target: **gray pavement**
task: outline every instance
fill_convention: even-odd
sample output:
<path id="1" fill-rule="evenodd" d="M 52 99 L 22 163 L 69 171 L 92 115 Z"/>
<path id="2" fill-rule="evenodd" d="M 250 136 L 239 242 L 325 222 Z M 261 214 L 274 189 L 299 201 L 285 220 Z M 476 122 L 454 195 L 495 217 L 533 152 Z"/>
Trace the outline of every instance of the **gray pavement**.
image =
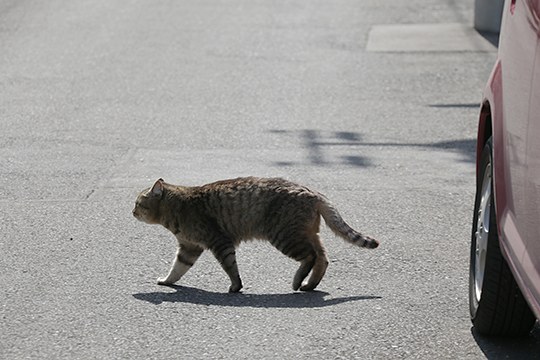
<path id="1" fill-rule="evenodd" d="M 471 330 L 467 300 L 469 236 L 474 190 L 474 153 L 476 121 L 481 92 L 496 56 L 495 49 L 459 25 L 460 34 L 481 47 L 425 49 L 418 45 L 406 49 L 368 48 L 376 30 L 395 25 L 450 24 L 472 25 L 472 1 L 282 1 L 121 2 L 117 1 L 0 1 L 0 231 L 0 358 L 80 359 L 215 358 L 477 359 L 540 358 L 540 330 L 525 340 L 497 340 L 481 338 Z M 156 277 L 165 275 L 175 250 L 173 237 L 164 230 L 137 222 L 130 214 L 137 192 L 160 177 L 172 183 L 192 185 L 240 175 L 281 176 L 310 186 L 326 194 L 353 226 L 382 240 L 376 251 L 358 251 L 322 228 L 331 261 L 327 274 L 315 293 L 293 293 L 290 283 L 297 265 L 266 244 L 252 241 L 239 248 L 238 261 L 245 287 L 242 294 L 228 295 L 228 278 L 210 254 L 205 254 L 175 288 L 156 286 Z"/>

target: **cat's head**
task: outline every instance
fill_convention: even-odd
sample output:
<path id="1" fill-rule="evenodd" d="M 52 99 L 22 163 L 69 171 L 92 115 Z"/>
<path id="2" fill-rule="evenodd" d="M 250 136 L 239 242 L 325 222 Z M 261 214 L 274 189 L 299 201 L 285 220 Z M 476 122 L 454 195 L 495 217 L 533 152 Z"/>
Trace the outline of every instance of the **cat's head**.
<path id="1" fill-rule="evenodd" d="M 164 180 L 159 178 L 152 187 L 144 190 L 139 194 L 135 203 L 135 206 L 132 212 L 134 217 L 140 221 L 150 224 L 159 224 L 160 203 L 163 196 L 164 188 Z"/>

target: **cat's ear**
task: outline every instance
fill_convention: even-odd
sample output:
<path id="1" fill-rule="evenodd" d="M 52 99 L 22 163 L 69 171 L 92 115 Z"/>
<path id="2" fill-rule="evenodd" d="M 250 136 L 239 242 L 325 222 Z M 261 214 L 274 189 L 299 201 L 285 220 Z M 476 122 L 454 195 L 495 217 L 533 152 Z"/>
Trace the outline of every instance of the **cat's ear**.
<path id="1" fill-rule="evenodd" d="M 157 197 L 161 197 L 163 193 L 163 187 L 164 189 L 163 183 L 164 185 L 164 180 L 161 178 L 156 181 L 151 190 L 151 195 Z"/>

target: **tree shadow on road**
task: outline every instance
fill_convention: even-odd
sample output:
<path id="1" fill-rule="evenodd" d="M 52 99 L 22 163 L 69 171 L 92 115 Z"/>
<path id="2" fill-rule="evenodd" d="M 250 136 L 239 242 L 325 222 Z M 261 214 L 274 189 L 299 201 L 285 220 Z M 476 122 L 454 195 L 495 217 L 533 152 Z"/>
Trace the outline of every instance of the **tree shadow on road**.
<path id="1" fill-rule="evenodd" d="M 331 306 L 347 302 L 356 301 L 382 299 L 378 296 L 355 296 L 325 299 L 329 294 L 321 291 L 288 293 L 284 294 L 253 294 L 237 293 L 233 294 L 213 292 L 190 287 L 173 285 L 168 287 L 177 291 L 173 292 L 159 292 L 141 293 L 133 294 L 134 298 L 154 304 L 158 305 L 164 302 L 179 303 L 186 303 L 202 305 L 209 305 L 239 307 L 268 308 L 317 308 Z"/>
<path id="2" fill-rule="evenodd" d="M 360 133 L 348 131 L 322 131 L 311 129 L 297 130 L 274 129 L 267 131 L 275 135 L 286 136 L 300 142 L 306 151 L 304 163 L 315 166 L 347 165 L 349 166 L 365 168 L 373 166 L 371 159 L 361 154 L 359 150 L 363 147 L 419 148 L 444 150 L 460 154 L 464 162 L 475 162 L 476 139 L 465 139 L 442 141 L 420 143 L 398 142 L 370 142 L 363 140 L 364 136 Z M 354 151 L 350 155 L 332 156 L 330 149 L 335 149 L 341 147 L 346 148 L 350 151 Z M 429 107 L 478 107 L 478 104 L 434 104 Z M 274 166 L 293 166 L 299 163 L 283 159 L 279 160 L 281 161 L 274 162 Z"/>
<path id="3" fill-rule="evenodd" d="M 479 334 L 472 327 L 471 332 L 475 340 L 483 352 L 487 359 L 491 360 L 508 359 L 518 359 L 527 360 L 540 359 L 540 325 L 537 323 L 534 329 L 529 336 L 522 338 L 512 338 L 486 337 Z"/>

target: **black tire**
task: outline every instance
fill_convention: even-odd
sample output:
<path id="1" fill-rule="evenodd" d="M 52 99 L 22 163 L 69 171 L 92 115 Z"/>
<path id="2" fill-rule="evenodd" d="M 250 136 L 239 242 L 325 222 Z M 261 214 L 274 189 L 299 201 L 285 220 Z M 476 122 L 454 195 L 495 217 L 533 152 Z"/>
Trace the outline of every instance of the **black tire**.
<path id="1" fill-rule="evenodd" d="M 475 330 L 480 334 L 495 336 L 520 336 L 527 335 L 532 329 L 536 321 L 518 286 L 508 265 L 501 252 L 498 235 L 494 203 L 492 173 L 492 143 L 490 138 L 482 151 L 477 184 L 473 222 L 470 261 L 469 294 L 470 315 Z"/>

